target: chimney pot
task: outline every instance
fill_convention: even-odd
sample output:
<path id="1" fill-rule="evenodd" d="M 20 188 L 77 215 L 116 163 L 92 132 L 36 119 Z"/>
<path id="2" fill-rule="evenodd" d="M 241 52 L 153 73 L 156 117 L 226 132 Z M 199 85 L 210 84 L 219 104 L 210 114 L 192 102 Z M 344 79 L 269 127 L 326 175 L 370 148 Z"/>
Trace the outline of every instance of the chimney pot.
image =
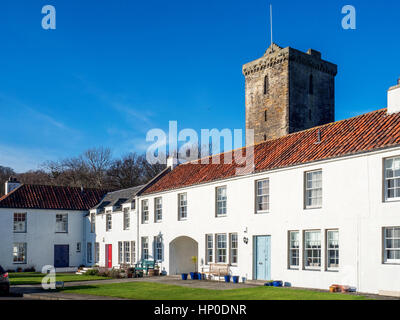
<path id="1" fill-rule="evenodd" d="M 396 113 L 400 112 L 400 78 L 399 78 L 396 86 L 391 87 L 388 91 L 387 113 L 390 114 Z"/>

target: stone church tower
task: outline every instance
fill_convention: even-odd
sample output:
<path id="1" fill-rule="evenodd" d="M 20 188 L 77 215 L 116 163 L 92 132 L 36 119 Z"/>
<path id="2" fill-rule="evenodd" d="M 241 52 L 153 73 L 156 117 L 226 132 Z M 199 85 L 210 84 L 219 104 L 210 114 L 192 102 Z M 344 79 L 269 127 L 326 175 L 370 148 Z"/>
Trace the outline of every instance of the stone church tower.
<path id="1" fill-rule="evenodd" d="M 243 66 L 243 73 L 245 77 L 246 121 L 246 130 L 254 129 L 254 142 L 257 143 L 334 121 L 335 109 L 335 77 L 337 73 L 337 66 L 321 59 L 321 52 L 310 49 L 305 53 L 289 47 L 282 48 L 273 43 L 262 57 Z"/>

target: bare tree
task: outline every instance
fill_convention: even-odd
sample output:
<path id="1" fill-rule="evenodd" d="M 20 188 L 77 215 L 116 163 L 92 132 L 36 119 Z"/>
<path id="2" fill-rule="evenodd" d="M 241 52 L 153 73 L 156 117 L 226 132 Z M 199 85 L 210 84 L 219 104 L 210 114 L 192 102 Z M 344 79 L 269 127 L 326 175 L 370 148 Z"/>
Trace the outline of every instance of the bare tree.
<path id="1" fill-rule="evenodd" d="M 140 185 L 142 183 L 141 178 L 141 172 L 140 167 L 139 158 L 136 153 L 131 153 L 124 156 L 120 159 L 114 160 L 109 169 L 107 173 L 109 178 L 110 184 L 113 188 L 120 189 L 128 188 L 134 186 Z"/>
<path id="2" fill-rule="evenodd" d="M 105 182 L 106 178 L 106 173 L 110 166 L 112 162 L 111 151 L 109 148 L 99 147 L 100 148 L 95 148 L 87 150 L 82 156 L 82 159 L 85 165 L 88 167 L 92 182 L 94 187 L 104 187 Z"/>

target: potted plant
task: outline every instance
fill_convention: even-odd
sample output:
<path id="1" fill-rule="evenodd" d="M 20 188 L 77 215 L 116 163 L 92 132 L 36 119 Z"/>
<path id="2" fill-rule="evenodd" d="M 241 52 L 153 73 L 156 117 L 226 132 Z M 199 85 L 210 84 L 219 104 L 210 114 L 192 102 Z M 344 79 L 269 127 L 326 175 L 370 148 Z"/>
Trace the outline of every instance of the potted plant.
<path id="1" fill-rule="evenodd" d="M 159 266 L 157 265 L 155 265 L 154 270 L 154 276 L 159 276 Z"/>
<path id="2" fill-rule="evenodd" d="M 197 256 L 192 256 L 191 259 L 192 263 L 193 261 L 195 271 L 194 272 L 190 272 L 190 275 L 192 280 L 196 280 L 198 279 L 197 264 Z"/>
<path id="3" fill-rule="evenodd" d="M 187 280 L 188 276 L 188 274 L 186 273 L 182 273 L 181 276 L 182 280 Z"/>
<path id="4" fill-rule="evenodd" d="M 239 276 L 234 276 L 232 277 L 233 283 L 239 283 Z"/>
<path id="5" fill-rule="evenodd" d="M 224 278 L 226 283 L 229 283 L 231 278 L 231 275 L 225 275 Z"/>

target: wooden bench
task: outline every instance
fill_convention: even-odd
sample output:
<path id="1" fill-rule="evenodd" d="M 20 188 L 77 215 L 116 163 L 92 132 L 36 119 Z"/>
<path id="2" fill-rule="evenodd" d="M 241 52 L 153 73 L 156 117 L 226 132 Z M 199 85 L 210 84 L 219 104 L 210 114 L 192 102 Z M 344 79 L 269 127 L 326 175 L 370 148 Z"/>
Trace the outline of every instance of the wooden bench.
<path id="1" fill-rule="evenodd" d="M 218 277 L 218 282 L 220 279 L 220 277 L 223 277 L 230 274 L 229 265 L 227 264 L 216 264 L 213 263 L 209 264 L 209 270 L 204 272 L 204 273 L 208 275 L 209 279 L 211 279 L 211 276 Z"/>
<path id="2" fill-rule="evenodd" d="M 142 260 L 135 264 L 135 273 L 140 271 L 145 272 L 146 275 L 148 275 L 149 268 L 150 269 L 154 269 L 155 267 L 155 261 L 153 260 Z"/>

